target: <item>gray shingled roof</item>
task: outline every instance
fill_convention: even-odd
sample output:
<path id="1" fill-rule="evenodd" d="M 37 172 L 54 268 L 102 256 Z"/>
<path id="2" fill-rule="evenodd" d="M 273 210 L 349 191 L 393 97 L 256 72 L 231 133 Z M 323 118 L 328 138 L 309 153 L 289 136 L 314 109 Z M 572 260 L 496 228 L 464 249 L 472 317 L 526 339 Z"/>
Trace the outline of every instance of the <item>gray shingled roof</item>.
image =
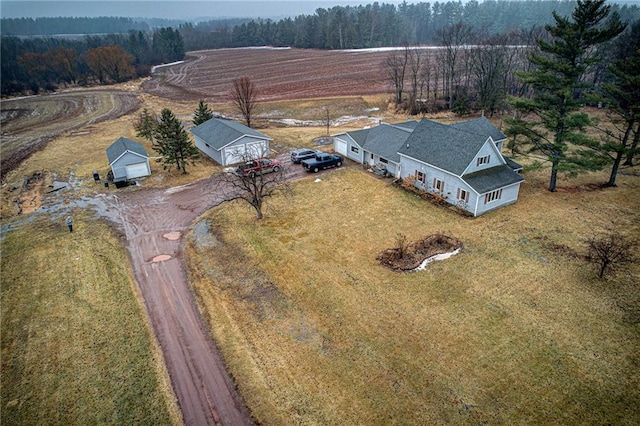
<path id="1" fill-rule="evenodd" d="M 367 128 L 369 129 L 365 129 L 348 132 L 346 134 L 350 136 L 360 147 L 363 147 L 364 145 L 371 128 Z"/>
<path id="2" fill-rule="evenodd" d="M 398 152 L 400 148 L 411 134 L 411 130 L 406 128 L 400 128 L 393 125 L 382 124 L 369 130 L 364 146 L 366 150 L 398 164 L 400 160 Z"/>
<path id="3" fill-rule="evenodd" d="M 116 160 L 123 154 L 128 151 L 136 153 L 148 158 L 148 155 L 146 151 L 143 146 L 139 143 L 124 137 L 120 137 L 111 145 L 106 149 L 106 153 L 108 158 L 109 164 L 111 164 Z"/>
<path id="4" fill-rule="evenodd" d="M 506 163 L 512 170 L 517 171 L 522 170 L 523 168 L 523 166 L 516 162 L 512 159 L 509 157 L 503 155 L 504 160 L 505 158 Z"/>
<path id="5" fill-rule="evenodd" d="M 521 182 L 525 179 L 506 165 L 503 165 L 483 170 L 462 176 L 462 179 L 477 192 L 481 194 L 489 192 L 515 183 Z"/>
<path id="6" fill-rule="evenodd" d="M 468 132 L 449 125 L 442 124 L 426 119 L 422 119 L 419 124 L 400 148 L 399 153 L 460 176 L 473 160 L 480 149 L 488 139 L 488 135 Z"/>
<path id="7" fill-rule="evenodd" d="M 506 136 L 491 123 L 486 117 L 482 116 L 482 117 L 475 119 L 457 123 L 451 124 L 450 127 L 452 127 L 469 132 L 487 136 L 491 136 L 494 142 L 501 140 L 506 139 Z"/>
<path id="8" fill-rule="evenodd" d="M 216 118 L 212 118 L 190 130 L 191 133 L 200 138 L 213 147 L 219 150 L 236 140 L 246 135 L 267 140 L 273 139 L 251 128 L 236 122 L 228 120 Z"/>
<path id="9" fill-rule="evenodd" d="M 416 128 L 419 124 L 419 122 L 414 120 L 410 120 L 410 121 L 400 123 L 392 124 L 390 125 L 411 131 Z"/>

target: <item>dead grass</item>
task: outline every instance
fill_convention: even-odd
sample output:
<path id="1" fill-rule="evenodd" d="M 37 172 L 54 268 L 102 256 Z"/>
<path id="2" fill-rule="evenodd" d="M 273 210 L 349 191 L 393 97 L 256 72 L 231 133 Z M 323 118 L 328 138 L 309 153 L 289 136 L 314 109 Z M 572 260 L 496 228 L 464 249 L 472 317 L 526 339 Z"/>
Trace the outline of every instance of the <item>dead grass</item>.
<path id="1" fill-rule="evenodd" d="M 612 226 L 630 236 L 640 235 L 638 177 L 621 176 L 619 187 L 601 191 L 572 192 L 563 181 L 557 194 L 546 192 L 546 172 L 526 176 L 519 203 L 475 219 L 464 218 L 354 169 L 344 169 L 322 176 L 320 183 L 311 178 L 298 182 L 294 201 L 273 200 L 278 212 L 257 223 L 245 205 L 228 205 L 208 213 L 204 219 L 215 244 L 204 244 L 193 236 L 188 246 L 188 267 L 201 309 L 254 416 L 263 424 L 468 424 L 472 423 L 509 424 L 635 424 L 640 416 L 640 388 L 637 377 L 640 313 L 640 269 L 636 264 L 631 273 L 615 281 L 601 282 L 581 260 L 558 255 L 554 247 L 560 244 L 580 253 L 584 239 L 596 231 Z M 381 267 L 374 258 L 401 233 L 410 241 L 439 232 L 457 236 L 464 244 L 463 252 L 445 261 L 432 263 L 425 272 L 399 274 Z M 569 181 L 572 187 L 586 186 L 602 174 Z"/>
<path id="2" fill-rule="evenodd" d="M 150 333 L 131 273 L 131 268 L 117 236 L 105 225 L 76 212 L 74 232 L 70 235 L 63 221 L 55 223 L 39 217 L 8 233 L 2 243 L 2 383 L 1 400 L 3 425 L 50 424 L 181 424 L 181 415 L 175 402 L 161 354 Z"/>

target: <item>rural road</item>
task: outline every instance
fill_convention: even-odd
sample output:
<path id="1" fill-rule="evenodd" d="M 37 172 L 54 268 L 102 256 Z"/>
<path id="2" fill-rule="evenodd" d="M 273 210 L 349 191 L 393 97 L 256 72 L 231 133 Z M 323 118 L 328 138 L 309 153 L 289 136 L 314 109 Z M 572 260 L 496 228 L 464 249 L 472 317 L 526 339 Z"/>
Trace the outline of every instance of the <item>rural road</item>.
<path id="1" fill-rule="evenodd" d="M 196 218 L 210 208 L 223 202 L 220 196 L 213 192 L 211 182 L 214 177 L 179 187 L 164 189 L 143 189 L 117 195 L 109 198 L 126 235 L 127 247 L 154 332 L 160 345 L 177 399 L 186 425 L 242 425 L 253 424 L 251 416 L 225 369 L 220 355 L 198 311 L 193 293 L 187 283 L 182 254 L 185 232 Z M 286 153 L 279 158 L 288 171 L 287 178 L 294 179 L 304 174 L 300 166 L 291 165 Z"/>

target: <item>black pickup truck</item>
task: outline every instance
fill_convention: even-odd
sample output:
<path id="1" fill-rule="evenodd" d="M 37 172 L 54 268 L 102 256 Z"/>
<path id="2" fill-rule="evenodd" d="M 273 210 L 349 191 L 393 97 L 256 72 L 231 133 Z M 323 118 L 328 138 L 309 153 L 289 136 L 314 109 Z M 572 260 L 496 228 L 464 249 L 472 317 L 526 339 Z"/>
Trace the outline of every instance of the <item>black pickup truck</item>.
<path id="1" fill-rule="evenodd" d="M 307 159 L 302 161 L 302 165 L 305 170 L 309 172 L 313 171 L 316 173 L 320 170 L 329 168 L 334 167 L 340 167 L 343 163 L 343 157 L 337 154 L 322 153 L 318 153 L 315 157 Z"/>

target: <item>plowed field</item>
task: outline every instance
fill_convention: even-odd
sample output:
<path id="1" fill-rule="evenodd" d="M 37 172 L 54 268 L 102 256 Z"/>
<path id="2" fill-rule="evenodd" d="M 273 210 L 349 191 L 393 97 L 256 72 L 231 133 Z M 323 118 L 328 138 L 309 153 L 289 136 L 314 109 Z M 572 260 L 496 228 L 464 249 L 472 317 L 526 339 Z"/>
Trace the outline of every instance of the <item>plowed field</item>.
<path id="1" fill-rule="evenodd" d="M 35 151 L 44 147 L 48 141 L 60 135 L 64 132 L 80 128 L 89 124 L 111 120 L 130 113 L 139 106 L 139 101 L 135 94 L 126 92 L 111 90 L 91 90 L 87 91 L 77 91 L 24 98 L 3 100 L 1 104 L 1 121 L 2 129 L 1 148 L 2 152 L 1 165 L 1 173 L 3 177 Z"/>
<path id="2" fill-rule="evenodd" d="M 152 79 L 145 84 L 145 91 L 160 96 L 178 100 L 206 99 L 213 102 L 226 100 L 233 79 L 247 75 L 255 84 L 259 92 L 259 99 L 264 101 L 354 95 L 369 95 L 389 92 L 389 83 L 383 76 L 382 64 L 389 52 L 369 51 L 332 51 L 285 48 L 242 48 L 190 52 L 183 63 L 157 68 Z"/>

